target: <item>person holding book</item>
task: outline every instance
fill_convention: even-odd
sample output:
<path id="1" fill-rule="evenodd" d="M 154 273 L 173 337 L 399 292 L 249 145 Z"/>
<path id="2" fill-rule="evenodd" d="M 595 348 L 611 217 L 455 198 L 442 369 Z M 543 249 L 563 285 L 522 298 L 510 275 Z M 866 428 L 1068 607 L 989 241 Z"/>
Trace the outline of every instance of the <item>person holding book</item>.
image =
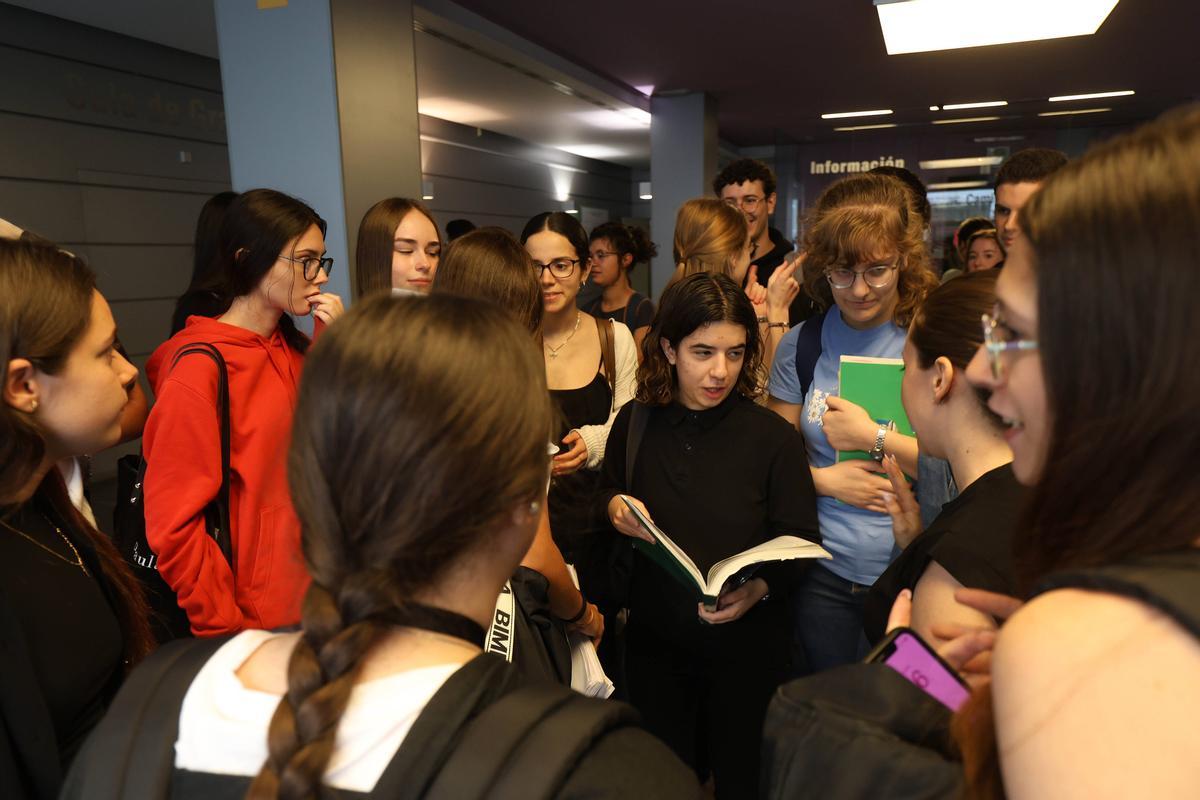
<path id="1" fill-rule="evenodd" d="M 810 568 L 796 594 L 796 645 L 812 672 L 850 662 L 866 654 L 862 608 L 868 589 L 892 560 L 893 551 L 892 525 L 881 495 L 892 488 L 879 463 L 885 455 L 895 456 L 901 469 L 910 476 L 917 474 L 917 440 L 891 428 L 890 419 L 875 420 L 859 405 L 840 397 L 840 368 L 843 356 L 898 359 L 902 355 L 906 328 L 919 304 L 936 284 L 923 238 L 924 220 L 912 205 L 910 193 L 897 178 L 874 173 L 846 177 L 828 187 L 818 200 L 808 224 L 805 242 L 804 280 L 807 291 L 825 310 L 788 333 L 780 343 L 771 371 L 768 406 L 803 432 L 818 501 L 822 540 L 834 559 Z M 839 458 L 839 451 L 871 454 L 871 458 Z"/>
<path id="2" fill-rule="evenodd" d="M 913 590 L 912 626 L 927 642 L 940 643 L 934 631 L 954 624 L 994 630 L 995 619 L 956 601 L 954 593 L 963 586 L 1011 595 L 1016 592 L 1012 547 L 1016 523 L 1025 496 L 1011 469 L 1012 452 L 1003 438 L 1002 420 L 985 406 L 985 399 L 966 379 L 965 370 L 984 340 L 979 318 L 994 310 L 996 270 L 967 274 L 932 291 L 913 318 L 904 350 L 903 403 L 908 417 L 919 436 L 921 452 L 949 462 L 961 493 L 947 504 L 924 532 L 915 495 L 891 456 L 883 461 L 893 488 L 883 498 L 891 517 L 896 544 L 904 550 L 872 586 L 865 604 L 865 632 L 872 643 L 884 636 L 889 611 L 901 590 Z"/>
<path id="3" fill-rule="evenodd" d="M 603 471 L 603 499 L 615 530 L 653 548 L 653 540 L 628 503 L 672 538 L 703 574 L 719 561 L 785 534 L 819 542 L 815 496 L 799 433 L 753 400 L 760 393 L 763 344 L 753 307 L 739 285 L 726 275 L 699 271 L 668 286 L 643 349 L 637 400 L 619 412 L 610 435 Z M 787 592 L 795 580 L 796 562 L 766 563 L 742 572 L 726 583 L 713 610 L 700 603 L 702 592 L 677 580 L 639 548 L 629 590 L 626 668 L 630 700 L 642 712 L 647 728 L 667 742 L 702 777 L 712 772 L 718 797 L 755 797 L 762 723 L 771 694 L 789 672 Z"/>

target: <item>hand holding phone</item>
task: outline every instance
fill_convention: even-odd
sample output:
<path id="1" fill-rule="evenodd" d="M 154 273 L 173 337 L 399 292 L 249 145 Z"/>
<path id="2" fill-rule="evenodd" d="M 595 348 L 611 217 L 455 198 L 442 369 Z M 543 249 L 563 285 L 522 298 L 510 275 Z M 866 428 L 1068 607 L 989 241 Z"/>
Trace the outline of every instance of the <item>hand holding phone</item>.
<path id="1" fill-rule="evenodd" d="M 957 711 L 970 695 L 970 689 L 954 669 L 947 664 L 917 633 L 906 627 L 899 627 L 892 630 L 866 658 L 866 663 L 884 663 L 902 676 L 953 711 Z"/>

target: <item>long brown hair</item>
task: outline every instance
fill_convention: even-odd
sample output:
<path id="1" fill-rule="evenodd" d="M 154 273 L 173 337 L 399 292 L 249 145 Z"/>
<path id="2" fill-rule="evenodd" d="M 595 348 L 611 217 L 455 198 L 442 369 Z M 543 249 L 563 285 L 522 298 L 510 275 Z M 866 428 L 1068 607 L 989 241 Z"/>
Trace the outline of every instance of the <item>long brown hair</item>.
<path id="1" fill-rule="evenodd" d="M 256 798 L 321 796 L 322 777 L 333 751 L 336 731 L 364 657 L 388 626 L 380 619 L 442 579 L 467 557 L 479 555 L 516 508 L 541 496 L 550 470 L 545 444 L 551 435 L 551 405 L 541 356 L 529 343 L 528 334 L 504 311 L 482 300 L 434 294 L 427 297 L 374 296 L 356 305 L 312 347 L 302 378 L 288 463 L 290 490 L 302 528 L 303 553 L 313 581 L 303 604 L 302 633 L 288 664 L 288 689 L 269 724 L 269 756 L 247 795 Z"/>
<path id="2" fill-rule="evenodd" d="M 468 232 L 451 243 L 441 260 L 432 285 L 431 293 L 444 293 L 488 299 L 509 311 L 536 337 L 540 335 L 543 313 L 542 290 L 528 253 L 511 233 L 498 227 L 484 227 Z"/>
<path id="3" fill-rule="evenodd" d="M 41 373 L 58 374 L 88 328 L 96 276 L 79 258 L 46 243 L 0 239 L 0 364 L 7 365 L 13 359 L 28 359 Z M 122 632 L 126 665 L 131 667 L 152 650 L 153 641 L 147 620 L 147 611 L 141 587 L 110 540 L 83 517 L 71 503 L 59 471 L 52 467 L 36 490 L 76 535 L 81 537 L 93 548 L 114 600 L 114 610 Z M 0 403 L 0 505 L 14 506 L 21 492 L 44 466 L 47 453 L 45 434 L 31 414 L 22 413 L 5 403 Z"/>
<path id="4" fill-rule="evenodd" d="M 710 272 L 732 276 L 733 264 L 746 245 L 749 234 L 748 224 L 740 211 L 715 198 L 696 198 L 685 202 L 678 211 L 674 230 L 673 256 L 676 266 L 675 279 L 702 272 Z"/>
<path id="5" fill-rule="evenodd" d="M 410 212 L 417 211 L 426 217 L 438 232 L 439 242 L 441 237 L 440 230 L 429 209 L 417 200 L 407 198 L 391 197 L 378 202 L 367 211 L 359 226 L 355 253 L 356 269 L 357 297 L 362 298 L 379 291 L 390 291 L 392 287 L 391 273 L 396 229 Z"/>
<path id="6" fill-rule="evenodd" d="M 751 400 L 762 393 L 763 345 L 754 309 L 746 295 L 729 276 L 717 273 L 701 272 L 676 280 L 665 289 L 650 330 L 642 343 L 642 360 L 638 370 L 636 400 L 649 405 L 668 405 L 676 398 L 676 369 L 667 359 L 661 345 L 663 339 L 677 350 L 681 341 L 702 326 L 715 322 L 728 322 L 746 329 L 746 348 L 741 370 L 734 391 Z"/>
<path id="7" fill-rule="evenodd" d="M 1115 563 L 1141 555 L 1194 546 L 1200 514 L 1200 477 L 1195 470 L 1194 438 L 1180 433 L 1191 430 L 1200 398 L 1200 317 L 1194 310 L 1200 292 L 1200 106 L 1171 113 L 1127 135 L 1109 141 L 1052 174 L 1021 210 L 1022 231 L 1032 250 L 1038 293 L 1038 338 L 1047 403 L 1050 463 L 1034 488 L 1014 545 L 1020 584 L 1027 593 L 1050 571 Z M 973 797 L 1003 796 L 989 695 L 977 692 L 955 723 Z"/>
<path id="8" fill-rule="evenodd" d="M 825 310 L 835 303 L 826 275 L 827 270 L 854 265 L 878 257 L 880 247 L 895 248 L 899 254 L 898 299 L 893 318 L 897 325 L 906 328 L 916 309 L 938 282 L 932 270 L 928 251 L 923 240 L 924 220 L 914 206 L 911 193 L 901 181 L 888 175 L 866 173 L 846 177 L 833 183 L 822 193 L 808 219 L 804 243 L 805 255 L 803 274 L 805 291 Z"/>

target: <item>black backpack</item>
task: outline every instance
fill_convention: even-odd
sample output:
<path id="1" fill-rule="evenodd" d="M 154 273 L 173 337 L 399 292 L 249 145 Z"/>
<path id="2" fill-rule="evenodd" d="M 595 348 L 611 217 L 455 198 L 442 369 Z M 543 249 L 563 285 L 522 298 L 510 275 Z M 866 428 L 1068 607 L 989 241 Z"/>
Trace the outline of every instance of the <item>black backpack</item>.
<path id="1" fill-rule="evenodd" d="M 518 684 L 512 667 L 493 655 L 481 654 L 452 675 L 424 708 L 368 798 L 427 798 L 431 800 L 470 800 L 477 798 L 536 800 L 556 796 L 585 752 L 611 731 L 637 723 L 637 712 L 624 704 L 587 698 L 561 686 Z M 75 761 L 60 797 L 64 800 L 156 800 L 172 796 L 174 758 L 181 704 L 198 671 L 228 638 L 182 640 L 163 646 L 135 671 Z"/>
<path id="2" fill-rule="evenodd" d="M 158 572 L 157 556 L 149 545 L 146 535 L 143 485 L 147 464 L 142 455 L 127 455 L 118 460 L 117 502 L 114 511 L 114 543 L 142 586 L 149 607 L 152 632 L 159 643 L 190 635 L 190 625 L 185 611 L 179 607 L 176 594 Z M 218 403 L 222 468 L 222 482 L 216 498 L 204 508 L 206 530 L 218 545 L 227 562 L 233 565 L 229 508 L 230 474 L 230 432 L 228 370 L 222 355 L 216 347 L 207 343 L 195 343 L 179 349 L 172 362 L 172 370 L 183 357 L 194 354 L 202 354 L 212 359 L 218 368 Z"/>

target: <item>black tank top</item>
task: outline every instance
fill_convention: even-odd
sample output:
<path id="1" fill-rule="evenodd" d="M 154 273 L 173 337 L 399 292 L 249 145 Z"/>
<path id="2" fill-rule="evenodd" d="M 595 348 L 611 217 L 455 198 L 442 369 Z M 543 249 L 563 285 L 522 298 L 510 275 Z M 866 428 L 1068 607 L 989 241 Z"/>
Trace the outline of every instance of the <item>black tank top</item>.
<path id="1" fill-rule="evenodd" d="M 588 534 L 598 528 L 599 522 L 593 506 L 598 492 L 600 472 L 584 467 L 573 473 L 552 479 L 548 500 L 548 508 L 553 537 L 568 562 L 574 563 L 582 557 L 581 550 L 585 545 Z M 551 390 L 550 394 L 561 412 L 563 423 L 555 443 L 562 447 L 562 438 L 571 430 L 590 425 L 603 425 L 610 415 L 613 397 L 607 378 L 598 370 L 591 382 L 581 388 L 564 390 Z"/>

